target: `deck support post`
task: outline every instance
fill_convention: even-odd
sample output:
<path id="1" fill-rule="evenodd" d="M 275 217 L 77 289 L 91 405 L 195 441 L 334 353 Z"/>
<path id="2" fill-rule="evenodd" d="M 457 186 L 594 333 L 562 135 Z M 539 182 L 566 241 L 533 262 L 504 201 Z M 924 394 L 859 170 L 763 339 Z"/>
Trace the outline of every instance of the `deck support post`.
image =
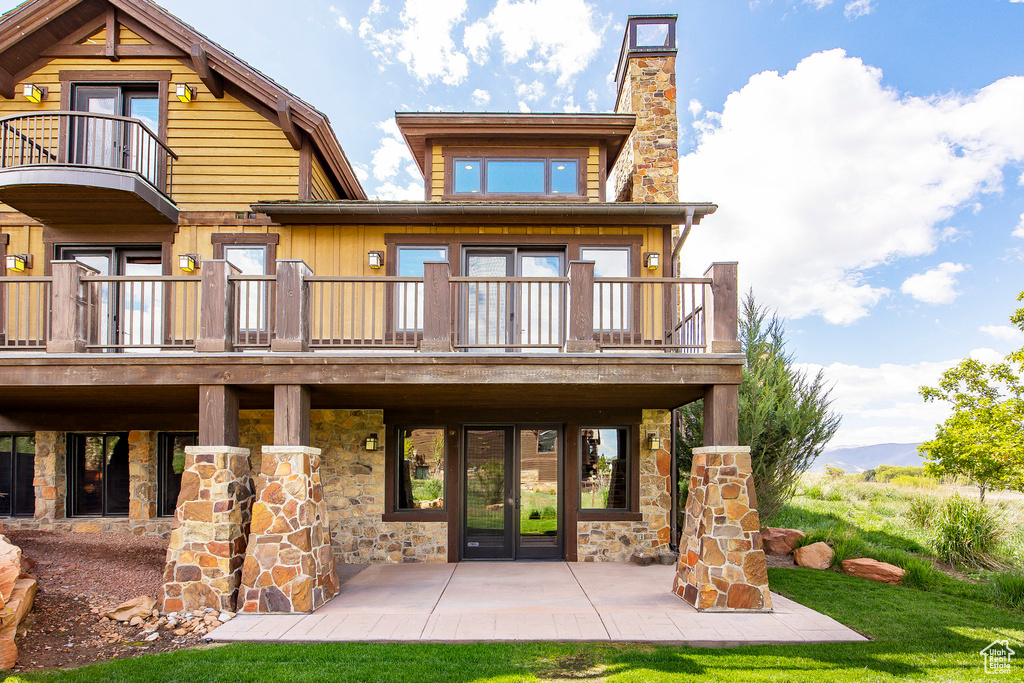
<path id="1" fill-rule="evenodd" d="M 309 387 L 301 385 L 275 385 L 274 390 L 274 446 L 310 446 L 310 394 Z"/>
<path id="2" fill-rule="evenodd" d="M 595 263 L 591 261 L 572 261 L 569 267 L 569 336 L 566 342 L 566 353 L 592 353 L 598 351 L 598 345 L 594 338 L 594 275 Z"/>
<path id="3" fill-rule="evenodd" d="M 198 446 L 239 446 L 239 408 L 237 388 L 226 385 L 204 385 L 200 387 L 199 426 L 199 435 Z"/>
<path id="4" fill-rule="evenodd" d="M 228 277 L 241 272 L 225 260 L 204 260 L 202 264 L 201 283 L 201 296 L 202 306 L 200 314 L 200 333 L 196 343 L 196 352 L 201 353 L 220 353 L 233 351 L 234 299 L 234 290 Z"/>
<path id="5" fill-rule="evenodd" d="M 82 278 L 89 275 L 97 275 L 98 271 L 76 261 L 52 261 L 52 280 L 50 292 L 50 310 L 51 314 L 50 337 L 46 343 L 46 352 L 51 353 L 85 353 L 88 344 L 89 300 L 88 284 L 83 282 Z M 95 321 L 99 330 L 98 315 Z"/>
<path id="6" fill-rule="evenodd" d="M 705 329 L 707 337 L 708 350 L 712 353 L 741 353 L 742 349 L 738 336 L 738 267 L 736 262 L 713 263 L 704 275 L 712 280 L 710 301 L 705 302 L 707 315 Z"/>
<path id="7" fill-rule="evenodd" d="M 448 353 L 453 351 L 451 338 L 452 322 L 452 295 L 450 283 L 450 265 L 446 262 L 425 262 L 424 267 L 424 286 L 423 337 L 420 343 L 419 350 L 426 353 Z M 399 322 L 406 325 L 410 322 L 400 318 Z"/>
<path id="8" fill-rule="evenodd" d="M 302 260 L 277 260 L 276 283 L 275 336 L 271 341 L 271 352 L 304 353 L 309 352 L 310 332 L 310 294 L 306 279 L 314 273 Z"/>

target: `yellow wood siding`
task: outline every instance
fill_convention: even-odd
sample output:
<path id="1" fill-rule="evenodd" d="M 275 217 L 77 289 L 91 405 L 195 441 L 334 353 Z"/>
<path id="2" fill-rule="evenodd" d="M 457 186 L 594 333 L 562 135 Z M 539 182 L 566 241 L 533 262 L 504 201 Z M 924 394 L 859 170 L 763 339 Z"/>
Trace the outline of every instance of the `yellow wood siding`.
<path id="1" fill-rule="evenodd" d="M 596 145 L 589 148 L 589 154 L 587 162 L 586 185 L 586 194 L 590 202 L 600 201 L 600 186 L 599 149 Z"/>
<path id="2" fill-rule="evenodd" d="M 119 44 L 128 45 L 148 45 L 150 43 L 137 34 L 121 25 L 118 32 L 118 40 Z M 106 28 L 104 27 L 87 38 L 79 41 L 79 44 L 106 44 Z"/>
<path id="3" fill-rule="evenodd" d="M 432 148 L 431 164 L 432 162 L 431 189 L 431 200 L 436 201 L 443 199 L 445 168 L 441 145 L 434 145 Z"/>
<path id="4" fill-rule="evenodd" d="M 63 70 L 86 71 L 111 71 L 111 81 L 117 81 L 117 72 L 145 70 L 169 71 L 171 75 L 166 142 L 180 156 L 174 167 L 172 197 L 181 211 L 216 210 L 243 211 L 256 201 L 298 199 L 299 152 L 293 149 L 280 128 L 229 94 L 218 100 L 212 96 L 192 70 L 175 59 L 121 59 L 118 63 L 102 59 L 54 59 L 26 80 L 49 88 L 49 97 L 37 106 L 27 101 L 19 93 L 14 100 L 0 100 L 0 115 L 37 111 L 59 110 L 61 101 L 59 72 Z M 174 84 L 183 82 L 197 88 L 197 97 L 190 105 L 179 102 L 173 94 Z"/>
<path id="5" fill-rule="evenodd" d="M 311 198 L 316 201 L 323 201 L 338 200 L 339 196 L 329 178 L 318 158 L 314 153 L 312 160 L 311 167 Z"/>

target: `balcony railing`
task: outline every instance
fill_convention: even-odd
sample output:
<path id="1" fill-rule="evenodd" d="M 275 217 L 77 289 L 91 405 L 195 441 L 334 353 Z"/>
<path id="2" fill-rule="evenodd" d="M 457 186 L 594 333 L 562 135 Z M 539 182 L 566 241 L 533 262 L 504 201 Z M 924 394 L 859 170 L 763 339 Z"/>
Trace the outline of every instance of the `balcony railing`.
<path id="1" fill-rule="evenodd" d="M 424 277 L 316 277 L 302 261 L 277 261 L 277 275 L 242 275 L 225 261 L 203 261 L 202 276 L 101 276 L 76 261 L 54 261 L 52 277 L 0 277 L 0 349 L 11 351 L 87 352 L 192 350 L 204 353 L 232 351 L 291 352 L 354 350 L 448 352 L 585 352 L 701 354 L 740 351 L 736 335 L 736 264 L 715 264 L 703 278 L 594 278 L 594 262 L 573 262 L 567 277 L 451 277 L 447 263 L 426 263 Z"/>
<path id="2" fill-rule="evenodd" d="M 0 169 L 47 166 L 62 166 L 78 168 L 113 170 L 135 174 L 147 182 L 166 197 L 170 198 L 173 182 L 173 166 L 177 156 L 163 141 L 140 120 L 121 116 L 66 111 L 19 114 L 0 118 Z"/>

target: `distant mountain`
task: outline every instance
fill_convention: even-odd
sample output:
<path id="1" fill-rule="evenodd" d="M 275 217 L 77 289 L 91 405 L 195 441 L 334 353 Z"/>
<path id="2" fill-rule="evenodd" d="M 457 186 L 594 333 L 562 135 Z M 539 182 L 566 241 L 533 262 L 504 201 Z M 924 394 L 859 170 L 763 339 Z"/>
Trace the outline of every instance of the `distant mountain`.
<path id="1" fill-rule="evenodd" d="M 918 443 L 888 443 L 865 446 L 838 448 L 823 452 L 815 462 L 811 469 L 812 472 L 823 472 L 827 464 L 845 469 L 849 474 L 857 473 L 876 468 L 880 465 L 903 466 L 922 466 L 924 462 L 917 452 Z"/>

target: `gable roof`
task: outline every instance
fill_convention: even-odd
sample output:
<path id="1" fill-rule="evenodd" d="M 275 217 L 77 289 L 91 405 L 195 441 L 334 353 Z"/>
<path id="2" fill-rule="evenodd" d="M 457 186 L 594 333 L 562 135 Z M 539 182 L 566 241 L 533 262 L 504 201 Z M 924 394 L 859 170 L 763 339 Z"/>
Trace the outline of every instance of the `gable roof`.
<path id="1" fill-rule="evenodd" d="M 43 53 L 114 7 L 120 21 L 135 23 L 147 33 L 155 34 L 182 53 L 172 55 L 194 68 L 212 90 L 221 83 L 251 101 L 246 104 L 262 106 L 296 145 L 298 131 L 304 132 L 322 157 L 346 197 L 350 199 L 367 199 L 366 195 L 326 116 L 250 65 L 149 0 L 28 0 L 0 17 L 0 96 L 13 97 L 14 86 L 51 59 Z"/>

